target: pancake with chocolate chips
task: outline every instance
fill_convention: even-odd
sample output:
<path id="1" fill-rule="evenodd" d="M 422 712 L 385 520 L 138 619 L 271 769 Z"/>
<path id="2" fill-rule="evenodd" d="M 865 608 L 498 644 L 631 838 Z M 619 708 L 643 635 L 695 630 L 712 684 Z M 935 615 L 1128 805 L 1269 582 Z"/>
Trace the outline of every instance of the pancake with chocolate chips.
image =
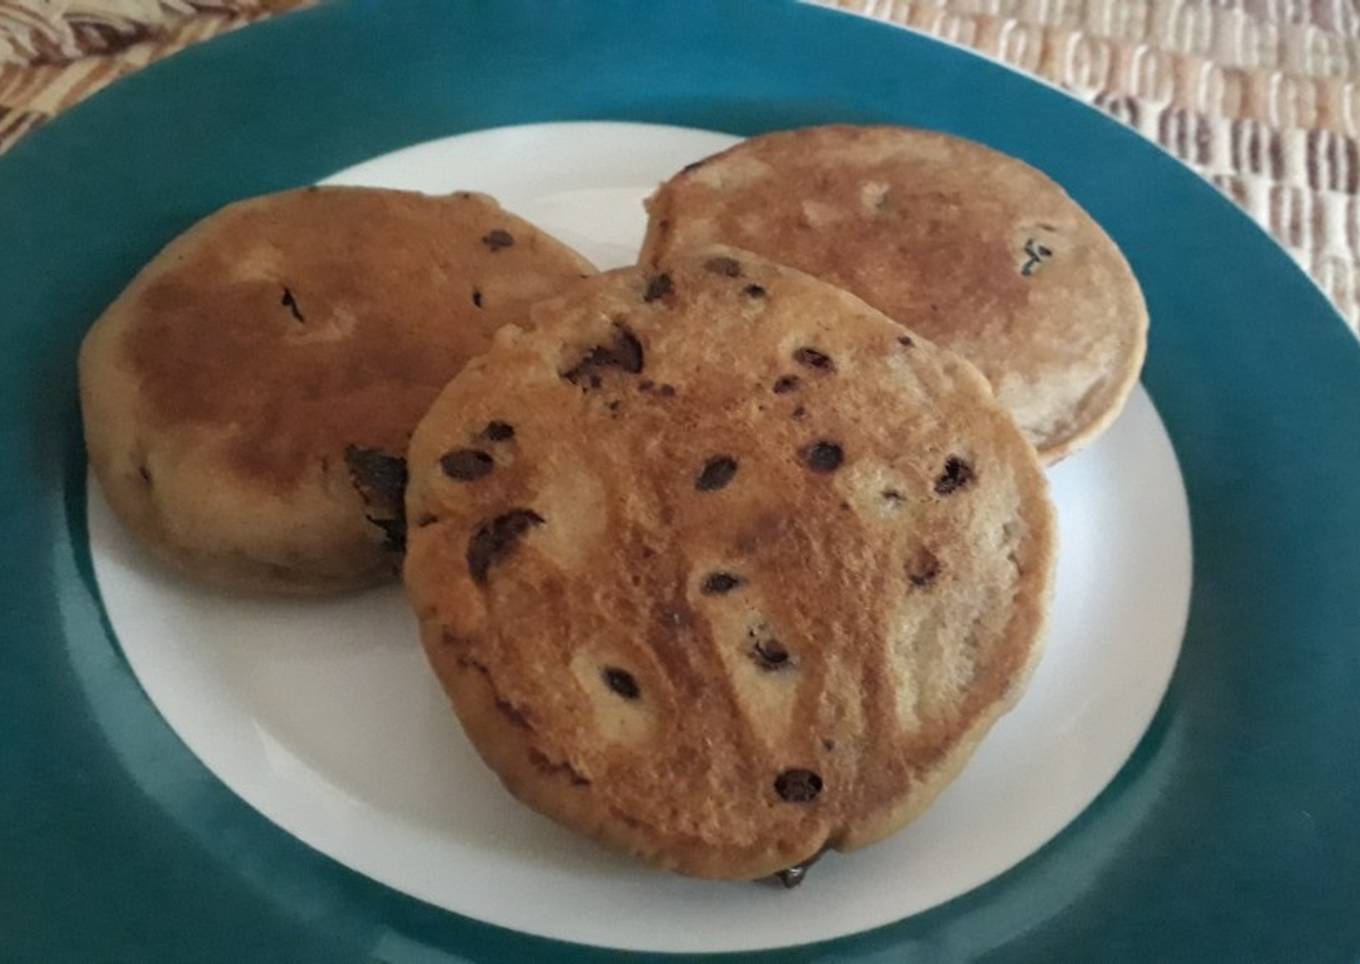
<path id="1" fill-rule="evenodd" d="M 786 131 L 753 138 L 675 175 L 649 201 L 650 222 L 640 263 L 651 264 L 682 248 L 717 242 L 745 248 L 838 284 L 905 325 L 968 358 L 981 370 L 1047 463 L 1054 462 L 1095 438 L 1119 413 L 1143 366 L 1148 318 L 1138 282 L 1114 242 L 1055 182 L 1025 163 L 969 141 L 930 131 L 842 125 Z"/>
<path id="2" fill-rule="evenodd" d="M 429 657 L 472 741 L 514 795 L 552 818 L 664 868 L 707 877 L 756 878 L 802 864 L 826 848 L 852 850 L 888 835 L 917 815 L 958 771 L 996 718 L 1017 699 L 1037 657 L 1054 560 L 1054 518 L 1037 456 L 971 364 L 902 328 L 841 289 L 734 249 L 718 248 L 597 276 L 534 308 L 534 332 L 509 327 L 443 391 L 411 440 L 407 511 L 411 526 L 404 575 Z"/>
<path id="3" fill-rule="evenodd" d="M 236 203 L 200 222 L 161 252 L 93 326 L 80 351 L 80 388 L 89 460 L 114 511 L 142 541 L 179 569 L 208 582 L 235 589 L 309 593 L 347 589 L 391 579 L 397 570 L 404 539 L 405 448 L 414 425 L 447 382 L 508 322 L 523 322 L 529 305 L 594 271 L 583 258 L 485 196 L 465 193 L 444 197 L 362 188 L 308 188 Z"/>

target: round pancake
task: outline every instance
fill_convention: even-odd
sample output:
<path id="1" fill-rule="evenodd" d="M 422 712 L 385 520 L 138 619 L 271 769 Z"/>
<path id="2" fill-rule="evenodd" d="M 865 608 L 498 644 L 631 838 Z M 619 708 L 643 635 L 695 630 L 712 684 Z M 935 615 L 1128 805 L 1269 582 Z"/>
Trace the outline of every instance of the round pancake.
<path id="1" fill-rule="evenodd" d="M 1055 182 L 1025 163 L 969 141 L 925 130 L 841 125 L 794 130 L 754 138 L 675 174 L 649 201 L 650 223 L 640 263 L 652 264 L 674 250 L 715 242 L 741 247 L 837 283 L 900 322 L 968 358 L 981 370 L 1047 463 L 1055 462 L 1097 436 L 1119 413 L 1143 366 L 1148 318 L 1139 286 L 1122 254 L 1108 236 Z"/>
<path id="2" fill-rule="evenodd" d="M 702 876 L 752 879 L 799 864 L 829 847 L 850 849 L 878 840 L 916 816 L 957 772 L 993 721 L 1016 699 L 1036 659 L 1054 560 L 1054 517 L 1037 457 L 971 364 L 918 338 L 841 289 L 734 249 L 716 248 L 663 260 L 655 274 L 635 267 L 600 275 L 533 309 L 534 333 L 509 327 L 444 390 L 412 438 L 407 509 L 412 525 L 404 573 L 429 658 L 479 753 L 519 799 L 557 820 L 665 868 Z"/>
<path id="3" fill-rule="evenodd" d="M 525 319 L 528 305 L 595 270 L 583 258 L 483 195 L 464 193 L 443 197 L 365 188 L 306 188 L 236 203 L 208 217 L 171 243 L 146 267 L 89 331 L 80 353 L 81 398 L 89 460 L 113 509 L 140 539 L 183 572 L 220 586 L 241 590 L 310 593 L 355 588 L 395 577 L 404 539 L 405 450 L 410 432 L 441 389 L 504 323 Z"/>

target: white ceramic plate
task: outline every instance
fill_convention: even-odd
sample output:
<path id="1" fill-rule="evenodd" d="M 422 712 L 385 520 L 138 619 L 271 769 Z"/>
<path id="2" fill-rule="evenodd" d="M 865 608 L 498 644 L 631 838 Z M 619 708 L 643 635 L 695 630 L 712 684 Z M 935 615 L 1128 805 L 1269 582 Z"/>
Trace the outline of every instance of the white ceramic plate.
<path id="1" fill-rule="evenodd" d="M 1188 515 L 1179 469 L 1161 421 L 1141 387 L 1105 437 L 1050 472 L 1062 538 L 1055 605 L 1044 658 L 1022 703 L 996 726 L 962 775 L 924 817 L 887 842 L 857 854 L 828 856 L 796 892 L 753 884 L 703 882 L 655 873 L 563 830 L 513 801 L 469 746 L 420 652 L 415 622 L 398 587 L 327 601 L 246 600 L 210 593 L 171 575 L 139 552 L 91 485 L 88 523 L 95 569 L 109 617 L 135 674 L 171 726 L 216 775 L 263 814 L 318 850 L 397 889 L 462 914 L 531 933 L 606 946 L 664 951 L 714 951 L 765 948 L 822 940 L 888 923 L 941 903 L 989 880 L 1040 847 L 1091 802 L 1126 760 L 1155 711 L 1178 655 L 1189 600 L 1191 556 Z M 645 194 L 677 168 L 734 142 L 727 134 L 638 124 L 560 123 L 497 129 L 444 139 L 376 158 L 329 178 L 329 182 L 439 191 L 484 190 L 608 268 L 631 262 L 643 234 Z"/>

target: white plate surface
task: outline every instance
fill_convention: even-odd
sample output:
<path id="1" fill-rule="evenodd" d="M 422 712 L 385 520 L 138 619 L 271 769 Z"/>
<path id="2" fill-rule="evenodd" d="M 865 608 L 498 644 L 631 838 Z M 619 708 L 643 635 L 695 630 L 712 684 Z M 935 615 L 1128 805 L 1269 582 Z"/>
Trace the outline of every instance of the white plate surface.
<path id="1" fill-rule="evenodd" d="M 325 602 L 243 599 L 210 593 L 164 572 L 131 542 L 92 483 L 89 495 L 89 526 L 95 570 L 112 625 L 138 678 L 171 726 L 218 777 L 271 820 L 336 860 L 428 902 L 495 924 L 563 939 L 635 949 L 695 951 L 754 949 L 826 939 L 884 924 L 958 896 L 1011 867 L 1056 834 L 1098 794 L 1127 758 L 1157 708 L 1179 651 L 1189 599 L 1191 550 L 1185 493 L 1170 441 L 1148 397 L 1139 387 L 1121 418 L 1100 441 L 1050 472 L 1062 536 L 1056 600 L 1044 658 L 1021 704 L 998 724 L 962 775 L 926 815 L 891 840 L 859 853 L 824 858 L 801 889 L 697 881 L 655 873 L 570 834 L 513 801 L 469 746 L 420 652 L 414 620 L 396 587 Z M 735 141 L 725 134 L 648 125 L 580 123 L 505 128 L 449 138 L 385 155 L 335 175 L 329 182 L 440 191 L 482 190 L 575 246 L 603 268 L 631 262 L 644 232 L 643 197 L 674 170 Z"/>

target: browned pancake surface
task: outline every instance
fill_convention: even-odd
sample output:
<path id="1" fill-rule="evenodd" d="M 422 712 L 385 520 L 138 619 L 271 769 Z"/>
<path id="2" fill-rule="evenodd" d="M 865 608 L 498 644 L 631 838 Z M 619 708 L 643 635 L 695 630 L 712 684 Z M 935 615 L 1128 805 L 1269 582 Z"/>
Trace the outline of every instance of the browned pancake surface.
<path id="1" fill-rule="evenodd" d="M 507 330 L 443 392 L 412 438 L 407 506 L 411 527 L 405 576 L 429 656 L 474 744 L 516 796 L 556 819 L 665 867 L 705 876 L 753 878 L 796 863 L 829 846 L 851 849 L 890 833 L 929 803 L 1020 689 L 1035 658 L 1052 568 L 1055 523 L 1034 452 L 973 368 L 838 289 L 734 249 L 716 249 L 593 278 L 534 310 L 535 333 Z"/>
<path id="2" fill-rule="evenodd" d="M 837 283 L 904 324 L 967 357 L 982 371 L 1046 461 L 1055 461 L 1093 438 L 1118 414 L 1142 367 L 1148 319 L 1139 288 L 1123 255 L 1093 220 L 1055 182 L 1022 162 L 961 138 L 906 128 L 838 125 L 782 132 L 753 138 L 675 175 L 649 201 L 650 224 L 640 263 L 647 264 L 685 247 L 717 242 L 739 246 Z"/>
<path id="3" fill-rule="evenodd" d="M 159 254 L 93 328 L 82 351 L 82 392 L 92 461 L 114 505 L 142 536 L 196 575 L 244 588 L 325 589 L 372 581 L 393 568 L 382 547 L 394 524 L 392 491 L 411 430 L 439 391 L 506 321 L 524 321 L 527 306 L 593 270 L 581 257 L 484 196 L 465 193 L 442 197 L 363 188 L 308 188 L 235 203 L 195 226 Z M 389 531 L 364 519 L 374 515 Z"/>

